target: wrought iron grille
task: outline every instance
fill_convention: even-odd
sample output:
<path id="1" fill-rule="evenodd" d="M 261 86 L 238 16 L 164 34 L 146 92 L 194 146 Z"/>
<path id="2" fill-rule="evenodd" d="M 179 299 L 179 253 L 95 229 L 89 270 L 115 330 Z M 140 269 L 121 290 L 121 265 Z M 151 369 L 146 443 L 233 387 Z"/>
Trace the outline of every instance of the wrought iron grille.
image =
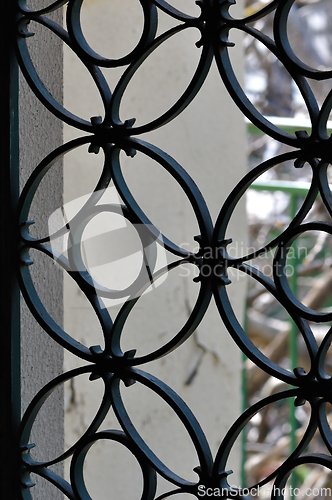
<path id="1" fill-rule="evenodd" d="M 310 80 L 331 79 L 332 72 L 311 68 L 298 59 L 288 40 L 287 26 L 289 13 L 295 0 L 273 0 L 257 13 L 244 19 L 232 17 L 233 0 L 197 0 L 201 13 L 196 17 L 187 15 L 163 0 L 139 0 L 144 14 L 144 28 L 138 44 L 128 55 L 116 60 L 103 57 L 93 51 L 84 37 L 80 21 L 83 0 L 57 0 L 41 10 L 31 10 L 24 0 L 17 0 L 16 20 L 18 60 L 24 76 L 37 97 L 56 117 L 86 134 L 61 146 L 46 157 L 34 171 L 23 189 L 18 206 L 18 222 L 20 229 L 20 256 L 19 281 L 24 298 L 37 321 L 56 342 L 88 364 L 61 375 L 45 386 L 34 398 L 23 417 L 20 428 L 22 498 L 31 499 L 29 474 L 34 473 L 48 480 L 72 500 L 90 498 L 84 482 L 83 466 L 88 449 L 99 440 L 117 441 L 134 455 L 141 469 L 143 481 L 142 499 L 155 499 L 157 472 L 170 483 L 170 492 L 159 496 L 159 500 L 182 492 L 200 498 L 202 490 L 216 491 L 215 496 L 247 498 L 258 485 L 249 490 L 232 490 L 227 481 L 229 455 L 235 441 L 254 414 L 273 402 L 295 398 L 295 405 L 310 403 L 311 416 L 305 433 L 296 448 L 276 470 L 260 482 L 259 487 L 274 479 L 275 490 L 271 498 L 283 498 L 282 490 L 292 471 L 302 464 L 318 464 L 332 471 L 332 435 L 326 412 L 326 403 L 332 403 L 332 378 L 325 372 L 324 361 L 331 342 L 332 328 L 318 347 L 309 322 L 326 323 L 332 320 L 332 313 L 310 310 L 292 293 L 286 275 L 287 255 L 292 244 L 300 235 L 313 230 L 332 234 L 332 224 L 320 221 L 305 223 L 304 220 L 319 193 L 328 212 L 332 215 L 332 197 L 327 178 L 327 171 L 331 158 L 331 139 L 326 132 L 326 123 L 332 107 L 332 90 L 320 108 L 310 87 Z M 235 103 L 248 118 L 267 135 L 291 147 L 291 151 L 268 160 L 251 170 L 235 187 L 222 207 L 214 227 L 202 194 L 189 174 L 164 151 L 140 139 L 140 135 L 164 126 L 190 105 L 204 83 L 214 58 L 222 79 Z M 245 355 L 264 371 L 287 384 L 290 388 L 261 400 L 245 411 L 232 426 L 224 438 L 214 460 L 204 432 L 189 408 L 170 387 L 142 369 L 145 363 L 167 355 L 188 339 L 203 318 L 212 296 L 229 333 Z M 229 222 L 237 205 L 258 176 L 286 160 L 294 162 L 294 167 L 300 169 L 306 162 L 312 168 L 312 182 L 309 192 L 296 215 L 281 235 L 253 253 L 236 258 L 230 256 L 226 249 L 231 240 L 226 238 Z M 175 104 L 157 119 L 136 128 L 133 118 L 121 122 L 119 109 L 124 92 L 139 67 L 167 39 L 193 26 L 200 32 L 201 58 L 189 85 Z M 288 71 L 306 103 L 312 126 L 310 135 L 300 130 L 293 136 L 283 131 L 263 117 L 249 99 L 234 73 L 230 57 L 233 45 L 231 41 L 233 30 L 240 30 L 261 42 Z M 121 215 L 137 228 L 146 256 L 141 273 L 147 269 L 150 278 L 147 282 L 140 277 L 124 292 L 130 296 L 113 322 L 102 304 L 102 298 L 116 297 L 118 293 L 97 285 L 85 267 L 80 248 L 80 241 L 85 225 L 103 209 Z M 193 263 L 198 269 L 197 287 L 200 291 L 194 308 L 184 327 L 162 347 L 144 356 L 136 356 L 136 351 L 122 352 L 120 343 L 123 326 L 139 298 L 155 279 L 183 263 Z M 227 289 L 231 286 L 227 270 L 234 268 L 260 283 L 283 307 L 295 322 L 304 340 L 311 362 L 310 372 L 297 366 L 293 373 L 271 361 L 251 342 L 232 309 Z M 95 153 L 102 149 L 105 156 L 105 165 L 97 186 L 80 212 L 57 232 L 42 239 L 33 238 L 29 233 L 28 213 L 39 184 L 57 159 L 83 144 L 89 145 L 89 151 Z M 188 252 L 160 233 L 137 204 L 124 178 L 119 157 L 121 150 L 131 157 L 138 151 L 155 161 L 176 180 L 193 207 L 200 230 L 198 241 L 201 249 L 196 253 Z M 37 462 L 30 454 L 29 434 L 42 404 L 59 384 L 84 373 L 104 381 L 104 395 L 95 418 L 85 433 L 68 451 L 50 462 Z M 90 123 L 66 110 L 46 89 L 30 57 L 27 41 L 30 21 L 40 23 L 74 51 L 90 73 L 102 98 L 105 110 L 105 117 L 92 117 Z M 120 382 L 143 384 L 162 398 L 183 422 L 197 452 L 197 482 L 189 482 L 170 470 L 146 444 L 130 420 L 119 390 Z M 105 348 L 84 346 L 76 341 L 55 323 L 42 304 L 31 278 L 28 253 L 32 248 L 57 262 L 79 286 L 95 311 L 104 333 Z M 247 262 L 271 249 L 275 249 L 272 280 Z M 124 206 L 115 205 L 101 206 L 96 204 L 112 178 Z M 161 244 L 176 257 L 176 261 L 155 273 L 154 267 L 156 247 Z M 70 483 L 56 475 L 49 467 L 71 456 Z M 252 23 L 273 13 L 273 39 L 252 27 Z M 326 447 L 326 454 L 308 454 L 304 452 L 318 429 Z M 111 406 L 123 431 L 98 431 Z M 159 10 L 179 22 L 176 26 L 156 37 Z M 66 258 L 49 245 L 55 238 L 68 233 L 71 244 Z M 125 68 L 112 93 L 103 74 L 103 68 Z M 65 28 L 50 20 L 46 15 L 67 5 Z"/>

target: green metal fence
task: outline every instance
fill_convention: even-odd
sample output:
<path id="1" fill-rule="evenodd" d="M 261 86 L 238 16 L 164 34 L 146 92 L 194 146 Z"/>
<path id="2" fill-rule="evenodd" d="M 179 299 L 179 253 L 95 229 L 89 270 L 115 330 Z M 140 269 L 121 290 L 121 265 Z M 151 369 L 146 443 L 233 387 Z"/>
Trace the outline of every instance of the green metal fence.
<path id="1" fill-rule="evenodd" d="M 276 193 L 275 192 L 279 191 L 289 196 L 288 209 L 288 214 L 291 220 L 295 217 L 299 200 L 305 198 L 310 188 L 311 183 L 302 181 L 276 180 L 263 181 L 257 179 L 252 185 L 250 189 L 255 191 Z M 304 120 L 296 118 L 274 117 L 265 117 L 272 123 L 287 133 L 294 134 L 299 130 L 304 130 L 309 133 L 311 132 L 311 124 L 309 120 Z M 291 327 L 288 346 L 288 355 L 291 367 L 297 366 L 298 357 L 297 340 L 298 330 L 294 322 L 291 322 Z M 296 294 L 298 285 L 298 268 L 301 263 L 298 253 L 295 250 L 290 258 L 290 264 L 294 270 L 290 278 L 290 285 L 294 294 Z M 289 402 L 290 436 L 290 447 L 292 452 L 296 447 L 296 434 L 297 424 L 294 405 L 292 401 Z M 246 472 L 245 474 L 246 451 L 246 437 L 243 432 L 242 443 L 243 456 L 242 463 L 242 483 L 245 484 Z M 253 135 L 263 134 L 257 127 L 246 119 L 247 131 Z M 243 373 L 243 409 L 247 405 L 246 382 L 246 372 L 244 368 Z M 327 123 L 327 132 L 332 135 L 332 120 Z M 294 488 L 296 485 L 297 479 L 294 473 L 291 481 Z M 294 245 L 297 245 L 295 240 Z"/>

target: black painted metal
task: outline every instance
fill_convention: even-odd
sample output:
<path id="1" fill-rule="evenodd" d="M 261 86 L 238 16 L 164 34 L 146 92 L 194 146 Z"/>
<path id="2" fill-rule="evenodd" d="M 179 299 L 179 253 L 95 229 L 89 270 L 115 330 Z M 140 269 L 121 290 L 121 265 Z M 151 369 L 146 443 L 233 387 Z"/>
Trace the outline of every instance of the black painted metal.
<path id="1" fill-rule="evenodd" d="M 1 69 L 0 94 L 0 113 L 2 120 L 0 139 L 1 160 L 0 181 L 2 188 L 0 221 L 3 233 L 2 242 L 0 246 L 0 259 L 4 264 L 1 274 L 2 284 L 0 298 L 0 319 L 2 327 L 1 345 L 0 389 L 2 410 L 0 415 L 0 480 L 4 498 L 11 498 L 19 493 L 19 486 L 16 472 L 18 463 L 17 454 L 14 450 L 18 447 L 17 438 L 21 415 L 20 400 L 20 296 L 19 287 L 16 276 L 17 256 L 12 249 L 17 247 L 16 212 L 19 193 L 18 129 L 18 67 L 14 51 L 16 32 L 15 26 L 16 6 L 11 2 L 7 2 L 3 7 L 3 16 L 7 20 L 1 30 L 0 37 L 0 65 Z"/>
<path id="2" fill-rule="evenodd" d="M 83 467 L 85 456 L 90 446 L 99 439 L 117 441 L 134 454 L 141 468 L 144 485 L 142 499 L 155 498 L 157 472 L 170 482 L 170 492 L 158 498 L 165 498 L 177 492 L 188 492 L 199 498 L 199 486 L 223 488 L 223 496 L 246 498 L 240 491 L 231 491 L 227 481 L 228 456 L 237 436 L 256 412 L 273 402 L 295 397 L 295 406 L 308 401 L 311 407 L 311 417 L 305 434 L 296 448 L 277 470 L 260 482 L 260 487 L 273 478 L 277 487 L 282 487 L 293 469 L 302 464 L 320 464 L 332 470 L 332 436 L 325 409 L 327 402 L 332 402 L 332 379 L 324 370 L 324 360 L 331 341 L 332 329 L 327 333 L 319 348 L 308 321 L 329 322 L 332 314 L 317 312 L 307 308 L 291 292 L 285 274 L 287 253 L 293 241 L 301 234 L 314 230 L 332 233 L 332 224 L 324 222 L 302 223 L 319 192 L 328 211 L 332 216 L 332 198 L 327 179 L 327 168 L 331 160 L 331 141 L 326 130 L 326 122 L 332 106 L 332 90 L 320 109 L 311 90 L 308 78 L 319 80 L 331 78 L 332 71 L 322 71 L 307 67 L 293 53 L 287 38 L 287 21 L 290 9 L 295 0 L 274 0 L 256 14 L 245 19 L 234 19 L 229 9 L 234 0 L 198 0 L 201 14 L 194 18 L 179 11 L 163 0 L 139 0 L 144 13 L 144 29 L 137 47 L 128 55 L 118 60 L 107 59 L 95 53 L 84 38 L 80 24 L 80 10 L 84 0 L 59 0 L 38 11 L 30 11 L 23 0 L 18 0 L 17 15 L 17 54 L 22 71 L 34 92 L 53 114 L 68 124 L 89 134 L 61 146 L 41 162 L 24 187 L 19 203 L 19 221 L 24 260 L 19 273 L 22 292 L 36 319 L 50 336 L 65 348 L 86 361 L 87 365 L 62 375 L 45 386 L 36 396 L 23 417 L 20 433 L 24 481 L 32 471 L 51 481 L 72 500 L 89 498 L 84 482 Z M 115 297 L 117 292 L 99 287 L 91 278 L 83 263 L 78 244 L 73 243 L 66 258 L 53 252 L 48 243 L 53 239 L 69 231 L 73 242 L 79 241 L 85 224 L 101 211 L 121 212 L 128 221 L 142 228 L 139 233 L 144 248 L 161 243 L 179 259 L 160 271 L 158 276 L 186 262 L 211 271 L 200 275 L 197 284 L 200 289 L 195 307 L 183 328 L 161 348 L 144 356 L 136 357 L 136 351 L 122 352 L 120 342 L 123 325 L 139 297 L 150 284 L 138 279 L 127 292 L 133 297 L 125 303 L 113 323 L 106 309 L 101 307 L 101 297 Z M 235 103 L 254 124 L 271 137 L 292 147 L 293 151 L 273 158 L 256 167 L 241 180 L 224 204 L 214 228 L 204 199 L 193 180 L 175 160 L 156 147 L 142 140 L 138 136 L 162 126 L 175 118 L 192 101 L 203 84 L 214 57 L 217 63 L 220 74 Z M 166 355 L 180 345 L 190 336 L 202 319 L 212 296 L 229 333 L 242 351 L 259 367 L 290 386 L 289 390 L 263 399 L 247 410 L 237 420 L 224 438 L 214 460 L 201 427 L 185 403 L 160 380 L 138 368 L 147 362 Z M 233 258 L 228 255 L 226 233 L 233 211 L 258 175 L 287 160 L 292 160 L 296 169 L 308 163 L 312 170 L 312 186 L 298 213 L 281 235 L 253 254 Z M 229 55 L 233 45 L 229 40 L 234 30 L 245 32 L 263 43 L 287 69 L 305 100 L 312 124 L 311 136 L 300 130 L 293 136 L 284 132 L 264 118 L 248 99 L 233 70 Z M 180 31 L 196 27 L 200 36 L 197 46 L 201 53 L 197 69 L 184 93 L 170 109 L 158 118 L 136 128 L 132 118 L 122 122 L 119 113 L 121 100 L 128 84 L 146 58 L 166 40 Z M 299 367 L 293 373 L 267 359 L 252 343 L 241 326 L 232 308 L 227 292 L 229 267 L 236 269 L 261 283 L 281 304 L 296 323 L 305 342 L 311 362 L 309 374 Z M 104 169 L 96 189 L 77 216 L 55 234 L 39 239 L 29 236 L 29 208 L 40 182 L 56 160 L 82 144 L 90 144 L 90 152 L 104 151 L 105 159 Z M 198 254 L 187 252 L 159 232 L 136 203 L 123 176 L 119 156 L 121 149 L 132 157 L 138 150 L 159 164 L 179 183 L 194 209 L 200 229 Z M 67 452 L 50 462 L 35 462 L 29 452 L 29 438 L 31 427 L 42 404 L 57 385 L 82 373 L 90 373 L 92 379 L 99 377 L 104 381 L 105 391 L 101 405 L 89 429 Z M 78 56 L 91 74 L 103 100 L 106 116 L 92 118 L 90 123 L 72 114 L 56 101 L 44 86 L 30 58 L 26 40 L 30 19 L 41 24 L 63 40 Z M 158 394 L 176 413 L 188 431 L 197 452 L 197 482 L 188 482 L 164 465 L 142 439 L 126 412 L 119 388 L 120 380 L 129 385 L 137 381 Z M 32 247 L 57 262 L 75 281 L 89 300 L 101 324 L 105 339 L 105 348 L 82 346 L 53 321 L 41 303 L 30 276 L 27 253 Z M 273 281 L 246 262 L 269 249 L 275 249 Z M 112 179 L 126 206 L 95 205 Z M 273 12 L 274 40 L 252 27 L 250 23 Z M 71 456 L 71 479 L 69 484 L 52 472 L 49 466 Z M 318 429 L 327 448 L 325 455 L 304 454 L 305 449 Z M 156 38 L 159 8 L 180 23 Z M 112 93 L 103 75 L 103 68 L 124 67 L 124 72 Z M 97 432 L 111 406 L 123 430 Z M 44 15 L 67 4 L 66 30 L 50 20 Z M 151 278 L 154 273 L 152 257 L 149 261 Z M 24 499 L 31 498 L 28 488 L 22 494 Z M 282 494 L 272 493 L 272 498 L 282 498 Z"/>

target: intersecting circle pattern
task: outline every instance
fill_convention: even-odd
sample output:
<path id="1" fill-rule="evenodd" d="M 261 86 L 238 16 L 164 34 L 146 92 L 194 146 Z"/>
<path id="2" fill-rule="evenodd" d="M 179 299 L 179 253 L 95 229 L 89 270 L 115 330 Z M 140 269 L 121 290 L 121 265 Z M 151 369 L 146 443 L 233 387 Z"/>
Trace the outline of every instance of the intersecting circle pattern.
<path id="1" fill-rule="evenodd" d="M 170 482 L 171 490 L 160 499 L 184 492 L 199 498 L 200 488 L 221 488 L 225 497 L 234 495 L 227 481 L 228 458 L 236 438 L 255 414 L 272 403 L 294 397 L 297 404 L 310 403 L 311 415 L 306 432 L 294 451 L 274 472 L 260 482 L 260 487 L 273 479 L 278 487 L 285 484 L 292 470 L 302 464 L 319 464 L 332 470 L 332 436 L 326 413 L 326 404 L 332 401 L 332 379 L 324 370 L 325 357 L 331 342 L 332 329 L 327 333 L 319 348 L 309 322 L 326 323 L 332 319 L 331 313 L 321 313 L 308 308 L 291 292 L 286 275 L 287 253 L 294 240 L 311 230 L 332 234 L 332 225 L 328 222 L 303 222 L 319 194 L 328 212 L 332 216 L 332 198 L 326 172 L 331 161 L 331 141 L 326 128 L 332 105 L 332 90 L 320 108 L 310 87 L 309 79 L 322 80 L 331 78 L 332 72 L 309 67 L 300 60 L 291 48 L 288 38 L 288 15 L 295 0 L 272 0 L 257 13 L 241 20 L 232 16 L 232 0 L 197 0 L 198 14 L 193 16 L 179 10 L 173 3 L 162 0 L 137 0 L 144 18 L 140 39 L 131 51 L 117 59 L 98 54 L 85 39 L 81 21 L 83 0 L 58 0 L 39 10 L 30 9 L 24 0 L 17 0 L 17 55 L 23 74 L 37 97 L 58 119 L 85 133 L 82 137 L 61 146 L 47 156 L 36 168 L 23 189 L 19 204 L 20 245 L 21 264 L 19 274 L 22 293 L 36 320 L 55 341 L 89 364 L 59 376 L 44 387 L 34 398 L 23 417 L 20 434 L 22 453 L 23 483 L 28 486 L 30 473 L 38 474 L 48 480 L 72 500 L 91 499 L 84 482 L 83 465 L 90 448 L 98 440 L 115 441 L 135 456 L 142 473 L 142 500 L 155 499 L 158 473 Z M 203 197 L 191 176 L 167 153 L 139 138 L 141 134 L 160 128 L 174 119 L 192 102 L 204 83 L 214 58 L 221 77 L 235 103 L 250 120 L 267 135 L 293 148 L 291 152 L 269 159 L 252 170 L 240 181 L 221 208 L 215 227 Z M 145 363 L 167 355 L 189 338 L 203 318 L 212 297 L 230 334 L 241 350 L 261 369 L 292 387 L 256 403 L 241 415 L 224 438 L 214 459 L 203 431 L 189 408 L 173 390 L 160 380 L 139 368 Z M 234 258 L 227 253 L 229 223 L 235 209 L 257 177 L 285 161 L 293 161 L 296 169 L 308 164 L 312 171 L 311 187 L 295 217 L 279 236 L 253 253 Z M 233 50 L 232 34 L 238 30 L 249 35 L 264 45 L 287 70 L 303 97 L 311 120 L 311 135 L 302 130 L 291 136 L 268 121 L 248 98 L 233 69 L 229 53 Z M 308 373 L 298 366 L 293 373 L 270 360 L 251 342 L 231 306 L 227 290 L 231 286 L 227 270 L 233 268 L 259 282 L 282 306 L 294 321 L 304 340 L 312 364 Z M 197 286 L 200 292 L 186 324 L 163 345 L 143 356 L 137 356 L 135 350 L 122 352 L 121 336 L 127 319 L 141 296 L 153 281 L 185 263 L 195 266 L 198 271 Z M 171 37 L 194 27 L 199 35 L 193 50 L 200 52 L 198 64 L 187 87 L 168 110 L 148 123 L 136 126 L 133 117 L 120 118 L 121 103 L 129 84 L 144 61 Z M 38 239 L 30 235 L 28 216 L 31 204 L 43 178 L 58 160 L 82 145 L 88 145 L 90 153 L 104 152 L 104 166 L 96 187 L 79 212 L 54 233 Z M 47 462 L 36 461 L 31 454 L 30 431 L 41 407 L 56 387 L 82 374 L 89 374 L 91 380 L 102 378 L 104 391 L 100 406 L 88 429 L 69 450 Z M 158 230 L 136 201 L 123 175 L 120 157 L 121 150 L 131 157 L 138 151 L 156 163 L 176 181 L 190 203 L 196 217 L 200 233 L 196 238 L 200 247 L 198 252 L 186 251 Z M 143 263 L 137 279 L 125 292 L 104 287 L 93 280 L 80 252 L 80 241 L 86 225 L 101 212 L 119 214 L 136 227 L 148 265 L 149 280 L 142 278 L 146 267 Z M 75 53 L 92 77 L 104 105 L 104 117 L 96 116 L 89 121 L 68 111 L 46 88 L 31 58 L 27 41 L 34 34 L 29 31 L 30 21 L 38 23 L 58 37 Z M 168 468 L 145 442 L 131 420 L 121 396 L 120 382 L 127 386 L 137 382 L 157 394 L 175 413 L 185 427 L 197 453 L 197 482 L 189 481 Z M 82 345 L 61 328 L 47 312 L 35 288 L 29 269 L 29 249 L 40 252 L 57 263 L 78 285 L 95 311 L 103 332 L 105 347 Z M 273 280 L 248 263 L 252 259 L 275 248 Z M 160 243 L 178 259 L 155 271 L 155 253 Z M 124 296 L 128 298 L 113 322 L 102 299 Z M 71 474 L 70 483 L 57 476 L 49 467 L 71 456 Z M 304 454 L 318 428 L 327 449 L 326 455 Z M 97 205 L 112 180 L 124 204 Z M 252 23 L 273 13 L 273 39 L 252 27 Z M 66 233 L 72 243 L 67 256 L 57 253 L 49 243 Z M 123 431 L 98 431 L 111 407 Z M 103 73 L 103 68 L 123 68 L 122 75 L 112 92 Z M 161 11 L 176 21 L 175 26 L 157 36 L 158 15 Z M 65 28 L 57 24 L 47 15 L 66 6 Z M 29 488 L 24 488 L 22 497 L 30 499 Z M 242 490 L 237 490 L 237 498 L 247 498 Z M 203 267 L 215 270 L 206 275 L 201 272 Z"/>

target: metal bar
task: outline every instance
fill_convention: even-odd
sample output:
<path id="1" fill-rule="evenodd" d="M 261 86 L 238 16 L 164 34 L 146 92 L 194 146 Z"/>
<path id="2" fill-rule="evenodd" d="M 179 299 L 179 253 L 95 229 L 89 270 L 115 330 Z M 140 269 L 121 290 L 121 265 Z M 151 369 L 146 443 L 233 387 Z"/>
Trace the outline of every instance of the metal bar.
<path id="1" fill-rule="evenodd" d="M 294 321 L 291 319 L 291 328 L 288 345 L 290 362 L 290 369 L 293 370 L 297 365 L 298 352 L 297 351 L 297 341 L 298 329 Z M 289 403 L 290 438 L 290 454 L 295 450 L 297 445 L 296 434 L 297 421 L 296 418 L 294 401 L 290 398 Z M 292 292 L 297 296 L 297 270 L 299 263 L 297 248 L 297 239 L 293 243 L 294 252 L 289 259 L 289 265 L 293 268 L 293 272 L 290 278 L 290 284 Z M 297 210 L 298 194 L 290 193 L 290 203 L 289 212 L 292 221 L 296 214 Z M 298 483 L 298 476 L 296 470 L 291 474 L 290 483 L 293 488 L 296 488 Z"/>
<path id="2" fill-rule="evenodd" d="M 0 414 L 0 443 L 1 483 L 2 497 L 8 499 L 18 499 L 17 448 L 17 439 L 20 416 L 20 316 L 19 290 L 15 272 L 17 253 L 12 250 L 17 247 L 17 238 L 15 228 L 16 211 L 19 189 L 18 106 L 18 69 L 14 54 L 14 32 L 13 25 L 15 18 L 15 2 L 3 2 L 2 8 L 4 21 L 0 34 L 0 61 L 2 72 L 0 99 L 0 112 L 2 123 L 0 139 L 1 157 L 0 184 L 2 188 L 0 200 L 1 206 L 0 216 L 2 233 L 2 243 L 0 247 L 0 253 L 2 265 L 1 276 L 1 305 L 0 314 L 2 329 L 1 340 L 0 389 L 2 408 Z"/>
<path id="3" fill-rule="evenodd" d="M 310 182 L 296 181 L 270 180 L 269 179 L 269 183 L 257 180 L 253 182 L 250 188 L 259 191 L 269 191 L 273 192 L 276 191 L 280 191 L 294 195 L 306 195 L 310 188 Z"/>
<path id="4" fill-rule="evenodd" d="M 290 117 L 285 117 L 265 116 L 266 120 L 267 120 L 277 127 L 286 132 L 290 134 L 296 134 L 294 133 L 300 130 L 303 130 L 310 134 L 312 128 L 310 120 L 306 119 L 300 119 L 297 117 L 294 118 Z M 250 134 L 262 134 L 262 131 L 254 124 L 245 117 L 245 121 L 247 125 L 247 129 Z M 327 121 L 327 131 L 330 135 L 332 132 L 332 121 Z"/>
<path id="5" fill-rule="evenodd" d="M 245 466 L 247 458 L 247 452 L 246 448 L 247 438 L 247 429 L 243 429 L 241 436 L 241 487 L 245 487 L 246 483 L 246 471 Z M 242 371 L 241 382 L 242 404 L 242 414 L 246 410 L 248 405 L 247 390 L 247 380 L 245 363 L 247 358 L 242 353 Z M 245 318 L 245 324 L 246 322 L 247 314 Z M 247 305 L 246 308 L 247 310 Z"/>

